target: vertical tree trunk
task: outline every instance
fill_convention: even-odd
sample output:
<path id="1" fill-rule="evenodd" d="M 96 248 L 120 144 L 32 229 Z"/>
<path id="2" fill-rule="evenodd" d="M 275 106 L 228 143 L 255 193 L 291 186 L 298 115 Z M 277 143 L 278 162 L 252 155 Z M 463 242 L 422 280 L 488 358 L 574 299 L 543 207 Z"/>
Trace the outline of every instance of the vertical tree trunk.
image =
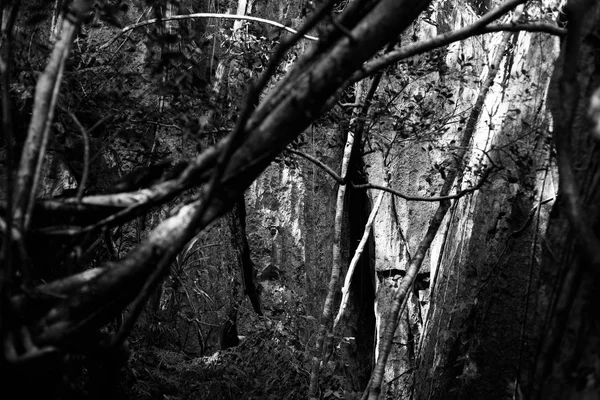
<path id="1" fill-rule="evenodd" d="M 600 226 L 600 192 L 596 186 L 600 176 L 599 153 L 593 123 L 589 118 L 590 100 L 600 83 L 600 47 L 597 40 L 597 28 L 600 22 L 600 5 L 595 1 L 577 0 L 568 2 L 566 10 L 569 32 L 556 65 L 547 100 L 553 116 L 553 134 L 556 147 L 560 178 L 559 196 L 551 215 L 543 249 L 538 302 L 540 346 L 535 365 L 529 399 L 598 399 L 600 335 L 600 315 L 597 308 L 600 303 L 600 263 L 598 243 L 598 234 Z"/>
<path id="2" fill-rule="evenodd" d="M 221 349 L 225 349 L 235 346 L 239 343 L 237 328 L 237 320 L 238 312 L 245 294 L 247 294 L 256 313 L 262 315 L 260 305 L 259 294 L 256 288 L 256 273 L 250 255 L 250 250 L 246 236 L 245 225 L 245 219 L 246 215 L 244 199 L 240 198 L 236 203 L 233 208 L 227 215 L 227 219 L 231 237 L 231 241 L 236 257 L 237 263 L 233 266 L 229 266 L 228 270 L 230 275 L 231 285 L 231 296 L 227 314 L 227 319 L 221 327 L 220 338 L 220 345 Z"/>

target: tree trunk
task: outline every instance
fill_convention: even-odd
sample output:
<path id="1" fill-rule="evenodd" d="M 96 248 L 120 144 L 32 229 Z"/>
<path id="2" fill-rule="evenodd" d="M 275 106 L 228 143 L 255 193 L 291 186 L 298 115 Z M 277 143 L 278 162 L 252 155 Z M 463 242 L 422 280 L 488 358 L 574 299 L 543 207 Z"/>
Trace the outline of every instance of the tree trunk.
<path id="1" fill-rule="evenodd" d="M 568 18 L 569 33 L 563 44 L 548 93 L 548 104 L 553 116 L 553 135 L 556 146 L 560 177 L 559 196 L 552 212 L 543 248 L 538 301 L 538 332 L 540 341 L 529 399 L 597 399 L 599 379 L 600 315 L 597 310 L 600 299 L 600 269 L 598 239 L 600 216 L 600 193 L 597 189 L 597 183 L 600 178 L 599 150 L 597 145 L 597 114 L 587 111 L 598 105 L 590 100 L 600 83 L 600 53 L 597 38 L 597 27 L 600 22 L 600 6 L 596 1 L 569 1 L 565 11 Z M 590 116 L 596 119 L 592 122 Z"/>

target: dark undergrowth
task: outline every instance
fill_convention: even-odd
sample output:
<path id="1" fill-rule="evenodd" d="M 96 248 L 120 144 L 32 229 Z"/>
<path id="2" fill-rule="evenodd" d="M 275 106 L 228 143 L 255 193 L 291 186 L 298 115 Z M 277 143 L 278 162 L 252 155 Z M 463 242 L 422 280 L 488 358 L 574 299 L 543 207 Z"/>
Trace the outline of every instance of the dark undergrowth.
<path id="1" fill-rule="evenodd" d="M 212 357 L 190 358 L 181 353 L 154 348 L 143 348 L 131 354 L 128 371 L 127 398 L 138 400 L 161 399 L 216 399 L 305 399 L 309 377 L 306 367 L 307 363 L 303 352 L 286 342 L 285 337 L 273 332 L 258 332 L 242 340 L 239 346 L 216 353 Z"/>

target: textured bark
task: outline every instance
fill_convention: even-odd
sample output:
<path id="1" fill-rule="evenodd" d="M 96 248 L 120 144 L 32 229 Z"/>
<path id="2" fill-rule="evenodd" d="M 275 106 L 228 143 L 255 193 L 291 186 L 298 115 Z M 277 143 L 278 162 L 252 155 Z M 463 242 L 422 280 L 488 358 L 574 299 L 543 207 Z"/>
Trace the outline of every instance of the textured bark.
<path id="1" fill-rule="evenodd" d="M 410 261 L 409 267 L 394 296 L 394 302 L 390 312 L 385 321 L 385 329 L 381 347 L 381 351 L 371 378 L 369 393 L 369 400 L 376 400 L 381 392 L 384 370 L 391 349 L 395 331 L 398 325 L 401 312 L 404 312 L 407 296 L 428 251 L 451 205 L 448 200 L 443 200 L 439 205 L 429 224 L 427 231 Z M 461 181 L 465 166 L 464 162 L 472 138 L 475 132 L 477 123 L 481 115 L 487 94 L 493 84 L 511 34 L 506 33 L 490 67 L 489 72 L 484 81 L 465 127 L 458 149 L 451 161 L 449 170 L 439 195 L 446 197 L 457 179 Z M 424 396 L 424 392 L 419 391 L 418 396 Z"/>
<path id="2" fill-rule="evenodd" d="M 346 376 L 353 391 L 360 392 L 368 383 L 374 361 L 374 348 L 376 343 L 374 306 L 375 296 L 374 271 L 374 243 L 370 234 L 352 276 L 347 314 L 341 320 L 341 331 L 344 338 L 341 345 L 343 362 L 347 367 Z M 369 214 L 372 208 L 372 204 L 366 191 L 358 190 L 351 190 L 348 195 L 347 214 L 347 264 L 350 259 L 350 255 L 355 253 L 359 242 L 365 230 Z M 356 156 L 352 169 L 351 181 L 360 182 L 365 178 L 364 164 L 361 155 L 360 147 L 356 147 Z"/>
<path id="3" fill-rule="evenodd" d="M 49 138 L 50 129 L 53 119 L 57 96 L 59 92 L 66 60 L 69 56 L 72 44 L 82 20 L 87 14 L 91 7 L 92 1 L 78 0 L 71 5 L 68 12 L 68 17 L 64 19 L 61 38 L 56 44 L 49 62 L 36 87 L 35 103 L 27 136 L 27 140 L 23 148 L 23 152 L 18 172 L 15 199 L 15 223 L 22 229 L 26 229 L 29 225 L 42 166 Z"/>
<path id="4" fill-rule="evenodd" d="M 591 134 L 593 126 L 588 117 L 591 96 L 600 84 L 600 74 L 596 66 L 600 63 L 598 41 L 590 39 L 597 37 L 597 27 L 600 21 L 600 7 L 597 2 L 581 0 L 568 2 L 569 33 L 557 62 L 548 94 L 548 104 L 552 112 L 554 128 L 553 135 L 557 148 L 560 179 L 559 197 L 552 211 L 542 256 L 538 302 L 539 322 L 537 326 L 541 341 L 529 397 L 534 399 L 597 398 L 600 375 L 598 371 L 600 344 L 600 320 L 596 305 L 600 302 L 597 236 L 600 219 L 600 194 L 597 187 L 600 171 L 598 146 Z"/>
<path id="5" fill-rule="evenodd" d="M 332 253 L 332 261 L 331 272 L 327 290 L 327 295 L 324 302 L 316 345 L 316 352 L 311 364 L 311 374 L 310 385 L 308 393 L 309 397 L 315 397 L 318 389 L 319 370 L 323 361 L 328 359 L 332 344 L 333 336 L 333 318 L 334 302 L 339 294 L 339 280 L 342 269 L 342 255 L 341 251 L 342 241 L 342 227 L 344 212 L 344 207 L 346 198 L 346 185 L 339 185 L 338 189 L 334 221 Z M 340 175 L 344 180 L 347 175 L 351 152 L 354 141 L 354 132 L 348 132 L 342 162 Z M 357 89 L 357 93 L 362 92 Z"/>
<path id="6" fill-rule="evenodd" d="M 342 290 L 342 298 L 339 309 L 334 321 L 334 329 L 344 314 L 348 301 L 350 290 L 350 286 L 355 269 L 356 271 L 356 266 L 362 255 L 367 241 L 370 236 L 373 223 L 376 215 L 380 207 L 384 192 L 380 192 L 373 208 L 371 211 L 363 233 L 359 243 L 350 263 Z"/>

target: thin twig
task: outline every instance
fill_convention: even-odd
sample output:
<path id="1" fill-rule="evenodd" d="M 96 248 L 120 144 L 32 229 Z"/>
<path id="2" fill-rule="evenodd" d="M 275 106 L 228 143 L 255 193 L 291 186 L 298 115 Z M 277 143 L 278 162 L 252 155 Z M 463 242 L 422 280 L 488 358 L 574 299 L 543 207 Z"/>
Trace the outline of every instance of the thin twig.
<path id="1" fill-rule="evenodd" d="M 353 188 L 358 189 L 376 189 L 386 191 L 406 200 L 409 201 L 437 202 L 441 201 L 457 199 L 462 197 L 466 194 L 473 192 L 479 189 L 487 182 L 487 178 L 494 168 L 486 168 L 481 177 L 476 185 L 460 191 L 453 195 L 433 197 L 428 197 L 408 196 L 398 191 L 381 185 L 373 184 L 352 185 Z"/>
<path id="2" fill-rule="evenodd" d="M 345 180 L 340 177 L 335 171 L 318 159 L 310 155 L 305 153 L 288 147 L 286 151 L 297 155 L 302 157 L 310 161 L 322 169 L 332 177 L 337 183 L 341 184 L 345 184 Z"/>

